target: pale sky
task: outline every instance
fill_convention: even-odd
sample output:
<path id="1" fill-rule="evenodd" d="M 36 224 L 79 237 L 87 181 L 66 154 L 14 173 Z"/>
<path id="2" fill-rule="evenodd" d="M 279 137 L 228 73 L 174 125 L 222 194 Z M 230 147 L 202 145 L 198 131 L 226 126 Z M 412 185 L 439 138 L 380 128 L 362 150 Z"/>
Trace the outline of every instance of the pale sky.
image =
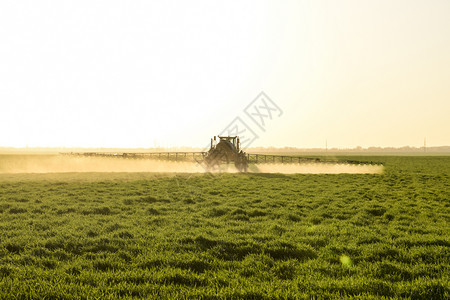
<path id="1" fill-rule="evenodd" d="M 422 146 L 425 136 L 429 146 L 450 145 L 450 1 L 258 1 L 94 1 L 35 1 L 0 1 L 0 146 L 51 146 L 120 147 L 187 146 L 201 147 L 239 116 L 258 136 L 251 146 L 267 146 L 324 147 L 327 139 L 329 147 L 384 146 Z M 266 121 L 265 132 L 252 122 L 243 110 L 263 90 L 284 113 Z"/>

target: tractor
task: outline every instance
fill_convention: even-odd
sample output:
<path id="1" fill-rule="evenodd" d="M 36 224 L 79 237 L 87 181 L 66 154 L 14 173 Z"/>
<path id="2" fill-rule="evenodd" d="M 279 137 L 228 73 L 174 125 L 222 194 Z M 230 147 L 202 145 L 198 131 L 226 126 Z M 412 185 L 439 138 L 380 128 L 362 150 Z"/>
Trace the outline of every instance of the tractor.
<path id="1" fill-rule="evenodd" d="M 238 136 L 214 136 L 214 138 L 211 138 L 211 144 L 210 148 L 205 157 L 205 161 L 207 168 L 211 170 L 218 169 L 221 164 L 227 164 L 234 163 L 235 167 L 241 172 L 247 172 L 248 166 L 248 158 L 246 153 L 240 149 L 240 140 Z"/>

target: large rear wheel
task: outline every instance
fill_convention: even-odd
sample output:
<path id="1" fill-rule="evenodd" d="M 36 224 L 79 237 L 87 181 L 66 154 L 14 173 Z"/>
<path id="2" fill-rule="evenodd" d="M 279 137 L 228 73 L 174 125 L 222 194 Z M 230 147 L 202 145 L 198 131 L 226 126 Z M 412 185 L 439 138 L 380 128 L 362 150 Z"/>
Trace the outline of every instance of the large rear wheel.
<path id="1" fill-rule="evenodd" d="M 239 172 L 247 172 L 248 166 L 248 164 L 246 158 L 238 157 L 235 163 L 235 165 Z"/>

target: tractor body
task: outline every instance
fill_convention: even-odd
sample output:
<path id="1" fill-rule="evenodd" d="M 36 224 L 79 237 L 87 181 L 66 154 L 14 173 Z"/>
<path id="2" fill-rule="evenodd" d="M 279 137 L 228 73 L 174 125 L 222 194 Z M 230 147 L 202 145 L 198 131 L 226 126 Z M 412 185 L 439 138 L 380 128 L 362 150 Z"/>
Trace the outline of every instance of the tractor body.
<path id="1" fill-rule="evenodd" d="M 218 136 L 218 140 L 215 136 L 211 141 L 211 146 L 205 157 L 205 162 L 207 167 L 212 170 L 220 167 L 221 164 L 234 164 L 237 169 L 242 172 L 246 172 L 248 167 L 248 161 L 247 154 L 240 149 L 240 141 L 238 136 Z"/>

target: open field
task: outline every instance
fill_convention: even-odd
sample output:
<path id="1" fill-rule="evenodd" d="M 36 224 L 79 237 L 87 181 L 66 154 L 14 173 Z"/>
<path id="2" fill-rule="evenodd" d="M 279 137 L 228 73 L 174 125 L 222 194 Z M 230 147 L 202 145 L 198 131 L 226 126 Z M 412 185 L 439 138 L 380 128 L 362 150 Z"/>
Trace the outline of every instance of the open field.
<path id="1" fill-rule="evenodd" d="M 127 297 L 148 298 L 261 299 L 355 298 L 373 299 L 386 298 L 443 299 L 450 297 L 450 157 L 357 156 L 357 160 L 380 161 L 386 163 L 383 174 L 258 174 L 90 173 L 39 174 L 0 174 L 0 299 L 109 298 Z"/>

